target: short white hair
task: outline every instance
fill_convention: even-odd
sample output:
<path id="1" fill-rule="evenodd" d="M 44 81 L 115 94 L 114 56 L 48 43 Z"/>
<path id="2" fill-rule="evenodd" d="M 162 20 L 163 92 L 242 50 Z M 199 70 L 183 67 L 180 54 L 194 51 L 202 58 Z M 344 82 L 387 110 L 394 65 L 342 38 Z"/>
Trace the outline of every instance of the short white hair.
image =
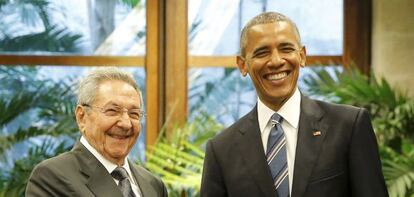
<path id="1" fill-rule="evenodd" d="M 135 80 L 131 74 L 120 69 L 116 67 L 102 67 L 93 70 L 85 77 L 81 80 L 78 86 L 77 95 L 77 105 L 89 105 L 95 101 L 98 87 L 102 82 L 112 80 L 116 80 L 125 82 L 133 87 L 138 93 L 140 97 L 141 107 L 143 107 L 142 93 L 141 93 L 140 89 Z"/>

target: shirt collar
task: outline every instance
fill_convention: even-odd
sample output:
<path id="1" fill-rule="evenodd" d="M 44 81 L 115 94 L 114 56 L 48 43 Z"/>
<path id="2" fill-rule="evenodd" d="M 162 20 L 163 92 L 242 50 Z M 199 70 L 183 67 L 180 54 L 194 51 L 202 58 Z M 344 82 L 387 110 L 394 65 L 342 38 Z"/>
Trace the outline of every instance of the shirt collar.
<path id="1" fill-rule="evenodd" d="M 107 170 L 109 174 L 118 166 L 107 159 L 94 148 L 89 143 L 82 135 L 80 141 L 91 153 L 92 153 L 105 168 Z M 127 158 L 125 158 L 124 162 L 125 163 L 121 166 L 127 170 L 129 177 L 130 175 L 130 181 L 131 179 L 134 184 L 135 182 L 135 180 L 131 177 L 132 173 L 130 169 L 129 164 Z"/>
<path id="2" fill-rule="evenodd" d="M 296 88 L 295 92 L 277 112 L 278 114 L 282 116 L 285 121 L 290 124 L 293 128 L 297 129 L 298 127 L 299 120 L 300 114 L 300 107 L 301 99 L 300 92 L 298 88 Z M 258 119 L 259 123 L 260 131 L 263 132 L 269 121 L 271 117 L 275 112 L 276 111 L 274 111 L 268 107 L 258 98 L 258 108 L 257 106 L 258 114 Z"/>

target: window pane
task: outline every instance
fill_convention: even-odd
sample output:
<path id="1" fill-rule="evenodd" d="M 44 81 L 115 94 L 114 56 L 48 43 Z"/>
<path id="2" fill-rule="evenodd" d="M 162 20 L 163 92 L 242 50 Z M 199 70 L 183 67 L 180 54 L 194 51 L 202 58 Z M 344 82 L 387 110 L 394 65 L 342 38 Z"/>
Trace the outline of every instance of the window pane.
<path id="1" fill-rule="evenodd" d="M 25 54 L 45 54 L 49 55 L 53 54 L 94 55 L 141 55 L 145 53 L 145 1 L 139 1 L 134 5 L 132 0 L 74 0 L 67 1 L 55 0 L 28 0 L 26 1 L 9 1 L 0 4 L 0 53 Z"/>
<path id="2" fill-rule="evenodd" d="M 189 51 L 191 55 L 231 55 L 238 54 L 239 50 L 239 40 L 241 29 L 249 19 L 264 11 L 276 11 L 286 15 L 292 19 L 297 25 L 301 34 L 302 42 L 306 45 L 308 55 L 342 55 L 343 29 L 343 5 L 342 0 L 302 0 L 284 1 L 280 0 L 276 1 L 243 0 L 235 1 L 202 0 L 189 0 Z"/>
<path id="3" fill-rule="evenodd" d="M 52 146 L 47 149 L 46 153 L 52 154 L 55 147 L 64 142 L 66 147 L 71 147 L 80 135 L 73 113 L 76 105 L 75 91 L 78 80 L 86 74 L 92 67 L 73 66 L 69 67 L 53 66 L 32 67 L 26 66 L 0 66 L 0 118 L 0 125 L 2 129 L 0 131 L 0 157 L 8 159 L 0 161 L 0 167 L 6 170 L 14 166 L 14 160 L 27 157 L 29 148 L 41 147 L 48 143 Z M 138 158 L 142 159 L 145 150 L 146 120 L 144 119 L 140 136 L 135 146 L 130 155 L 134 159 Z M 139 68 L 123 67 L 122 69 L 132 73 L 140 86 L 142 91 L 145 95 L 145 72 L 143 67 Z M 22 140 L 15 141 L 6 139 L 17 139 L 9 136 L 23 136 Z"/>
<path id="4" fill-rule="evenodd" d="M 190 113 L 189 117 L 190 121 L 203 114 L 212 115 L 220 124 L 229 125 L 237 120 L 249 111 L 255 105 L 257 97 L 250 79 L 241 77 L 239 70 L 234 68 L 201 68 L 203 69 L 195 68 L 189 70 L 189 105 Z"/>

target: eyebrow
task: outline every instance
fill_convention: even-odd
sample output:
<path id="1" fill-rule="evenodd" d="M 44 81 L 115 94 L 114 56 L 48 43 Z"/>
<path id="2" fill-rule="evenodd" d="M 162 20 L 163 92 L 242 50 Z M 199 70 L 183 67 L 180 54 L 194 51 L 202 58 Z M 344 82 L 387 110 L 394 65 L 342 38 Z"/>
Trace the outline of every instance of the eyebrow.
<path id="1" fill-rule="evenodd" d="M 290 42 L 283 42 L 279 44 L 278 47 L 285 47 L 289 46 L 297 48 L 296 47 L 296 45 L 294 43 Z M 264 50 L 266 50 L 270 47 L 268 46 L 262 46 L 260 47 L 255 49 L 252 54 L 255 54 Z"/>
<path id="2" fill-rule="evenodd" d="M 261 51 L 265 50 L 269 48 L 268 46 L 262 46 L 258 48 L 253 51 L 253 54 L 255 54 Z"/>
<path id="3" fill-rule="evenodd" d="M 112 101 L 111 101 L 107 103 L 103 106 L 111 106 L 122 107 L 122 106 Z M 142 108 L 136 105 L 131 105 L 133 106 L 129 109 L 140 109 Z"/>
<path id="4" fill-rule="evenodd" d="M 296 48 L 296 45 L 294 43 L 288 42 L 282 42 L 284 43 L 280 43 L 278 46 L 278 47 L 282 47 L 291 46 Z"/>

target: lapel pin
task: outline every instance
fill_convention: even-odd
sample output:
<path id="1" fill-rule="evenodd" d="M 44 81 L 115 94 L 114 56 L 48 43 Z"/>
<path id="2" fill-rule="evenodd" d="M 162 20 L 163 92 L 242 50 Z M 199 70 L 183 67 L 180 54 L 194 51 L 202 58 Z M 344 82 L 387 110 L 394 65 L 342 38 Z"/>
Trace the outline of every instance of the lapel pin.
<path id="1" fill-rule="evenodd" d="M 314 131 L 313 134 L 313 136 L 321 136 L 321 131 Z"/>

